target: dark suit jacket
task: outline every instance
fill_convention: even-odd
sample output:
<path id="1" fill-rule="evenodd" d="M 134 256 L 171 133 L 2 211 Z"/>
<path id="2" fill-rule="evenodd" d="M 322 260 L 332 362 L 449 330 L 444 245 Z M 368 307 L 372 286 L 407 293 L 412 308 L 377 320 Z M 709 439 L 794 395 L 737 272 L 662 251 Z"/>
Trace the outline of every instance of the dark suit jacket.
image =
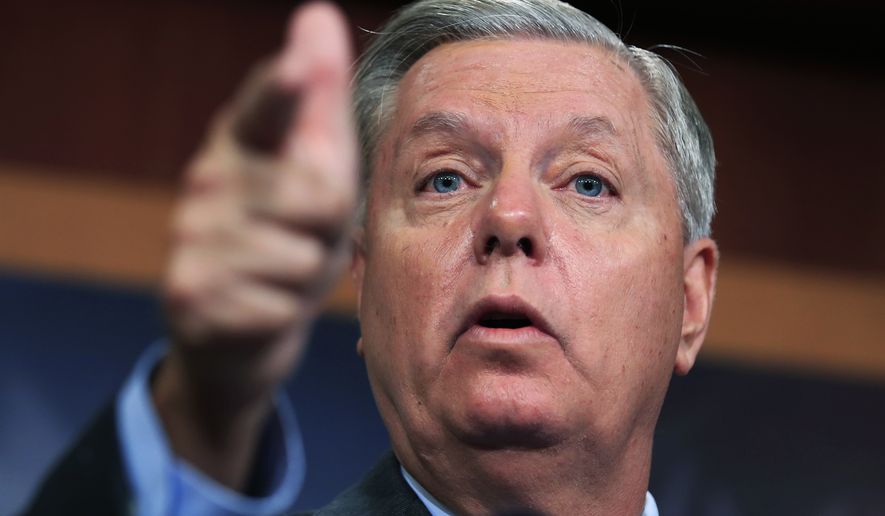
<path id="1" fill-rule="evenodd" d="M 62 458 L 42 483 L 24 515 L 29 516 L 66 515 L 88 515 L 93 516 L 133 514 L 130 493 L 118 443 L 115 410 L 112 403 L 98 417 L 73 447 Z M 302 514 L 318 516 L 429 516 L 429 512 L 401 476 L 399 463 L 390 451 L 367 474 L 361 481 L 338 496 L 328 505 L 316 511 Z"/>

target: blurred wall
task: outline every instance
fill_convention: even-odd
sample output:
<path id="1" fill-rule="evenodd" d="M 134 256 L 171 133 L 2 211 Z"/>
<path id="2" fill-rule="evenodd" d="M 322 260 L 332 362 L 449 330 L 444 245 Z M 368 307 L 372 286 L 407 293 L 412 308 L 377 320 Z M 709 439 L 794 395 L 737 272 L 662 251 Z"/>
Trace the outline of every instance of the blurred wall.
<path id="1" fill-rule="evenodd" d="M 860 0 L 847 2 L 783 0 L 775 2 L 712 3 L 578 2 L 633 42 L 645 46 L 669 43 L 689 50 L 661 50 L 675 63 L 712 127 L 719 157 L 718 214 L 713 227 L 723 255 L 718 299 L 706 357 L 883 379 L 885 375 L 885 197 L 885 160 L 881 122 L 885 117 L 885 67 L 875 24 L 885 13 L 882 3 Z M 0 18 L 0 238 L 0 265 L 154 286 L 162 270 L 167 219 L 184 163 L 199 143 L 205 124 L 256 61 L 271 54 L 280 42 L 290 1 L 12 0 Z M 397 4 L 385 1 L 370 9 L 351 1 L 344 5 L 354 22 L 355 40 L 365 42 L 364 28 L 375 28 Z M 351 288 L 343 283 L 332 305 L 345 312 L 352 308 Z"/>

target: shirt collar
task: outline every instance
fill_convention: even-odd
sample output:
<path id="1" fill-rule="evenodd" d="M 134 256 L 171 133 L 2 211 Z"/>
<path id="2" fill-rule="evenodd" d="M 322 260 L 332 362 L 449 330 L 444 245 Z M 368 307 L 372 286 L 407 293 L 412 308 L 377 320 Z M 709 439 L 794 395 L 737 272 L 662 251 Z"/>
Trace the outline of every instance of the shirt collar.
<path id="1" fill-rule="evenodd" d="M 454 513 L 448 509 L 436 499 L 428 492 L 401 466 L 401 473 L 409 486 L 426 507 L 432 516 L 454 516 Z M 654 499 L 650 492 L 647 491 L 644 509 L 641 516 L 659 516 L 658 508 Z"/>

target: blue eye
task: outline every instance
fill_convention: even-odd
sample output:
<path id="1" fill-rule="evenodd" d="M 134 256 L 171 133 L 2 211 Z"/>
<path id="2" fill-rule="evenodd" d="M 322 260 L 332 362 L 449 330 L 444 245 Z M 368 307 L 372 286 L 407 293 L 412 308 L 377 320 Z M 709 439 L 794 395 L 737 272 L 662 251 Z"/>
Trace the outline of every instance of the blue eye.
<path id="1" fill-rule="evenodd" d="M 461 184 L 462 180 L 460 176 L 454 173 L 448 172 L 443 172 L 435 174 L 431 179 L 431 183 L 434 190 L 438 193 L 450 193 L 458 190 Z"/>
<path id="2" fill-rule="evenodd" d="M 607 189 L 607 187 L 601 179 L 595 176 L 587 175 L 583 175 L 576 178 L 575 183 L 575 189 L 580 194 L 592 197 L 600 197 Z"/>

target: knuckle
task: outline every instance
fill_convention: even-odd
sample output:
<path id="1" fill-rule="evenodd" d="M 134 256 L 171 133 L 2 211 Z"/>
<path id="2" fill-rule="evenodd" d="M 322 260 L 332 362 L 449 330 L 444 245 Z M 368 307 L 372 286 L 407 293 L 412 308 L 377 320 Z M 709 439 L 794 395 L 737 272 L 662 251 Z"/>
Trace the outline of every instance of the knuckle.
<path id="1" fill-rule="evenodd" d="M 188 213 L 187 208 L 182 208 L 176 215 L 170 227 L 170 235 L 173 246 L 177 247 L 189 245 L 199 240 L 204 231 L 201 223 Z"/>
<path id="2" fill-rule="evenodd" d="M 294 295 L 289 295 L 280 300 L 272 309 L 267 310 L 264 316 L 267 323 L 271 326 L 277 328 L 281 328 L 297 322 L 302 312 L 298 297 Z"/>
<path id="3" fill-rule="evenodd" d="M 173 308 L 179 310 L 191 310 L 203 296 L 204 285 L 199 274 L 181 271 L 182 267 L 174 267 L 166 281 L 163 290 L 164 297 L 167 303 Z"/>
<path id="4" fill-rule="evenodd" d="M 205 155 L 197 158 L 193 164 L 186 171 L 183 185 L 185 198 L 217 191 L 221 190 L 225 183 L 225 176 L 222 172 L 222 165 L 215 159 L 211 156 Z"/>
<path id="5" fill-rule="evenodd" d="M 301 268 L 306 276 L 313 277 L 322 272 L 328 263 L 327 254 L 321 244 L 312 239 L 310 239 L 301 252 Z"/>
<path id="6" fill-rule="evenodd" d="M 178 247 L 191 247 L 211 240 L 213 236 L 217 238 L 223 225 L 213 213 L 212 207 L 206 203 L 198 202 L 194 200 L 184 200 L 174 216 L 170 229 L 170 233 L 172 244 Z"/>
<path id="7" fill-rule="evenodd" d="M 172 308 L 185 312 L 200 312 L 200 307 L 210 301 L 220 289 L 224 288 L 225 277 L 217 267 L 200 258 L 200 254 L 186 251 L 176 253 L 172 260 L 162 287 L 162 295 L 166 303 Z"/>

